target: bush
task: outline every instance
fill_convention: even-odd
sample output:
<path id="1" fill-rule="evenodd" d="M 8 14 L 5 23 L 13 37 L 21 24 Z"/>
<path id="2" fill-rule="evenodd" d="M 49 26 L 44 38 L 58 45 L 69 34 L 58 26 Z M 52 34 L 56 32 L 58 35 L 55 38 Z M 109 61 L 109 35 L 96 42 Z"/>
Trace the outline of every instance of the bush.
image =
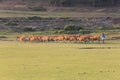
<path id="1" fill-rule="evenodd" d="M 15 22 L 9 22 L 4 25 L 11 26 L 17 26 L 19 24 Z"/>
<path id="2" fill-rule="evenodd" d="M 52 32 L 55 34 L 64 34 L 66 32 L 63 30 L 56 30 Z"/>
<path id="3" fill-rule="evenodd" d="M 25 27 L 23 30 L 23 31 L 28 32 L 35 31 L 35 28 L 31 27 Z"/>
<path id="4" fill-rule="evenodd" d="M 71 31 L 75 29 L 75 25 L 73 24 L 68 24 L 70 25 L 65 25 L 64 28 L 65 31 Z"/>
<path id="5" fill-rule="evenodd" d="M 63 18 L 59 18 L 67 21 L 76 21 L 78 20 L 70 17 L 61 17 Z"/>
<path id="6" fill-rule="evenodd" d="M 64 28 L 65 31 L 79 31 L 80 29 L 84 29 L 82 27 L 74 25 L 75 24 L 67 24 L 69 25 L 65 25 Z"/>
<path id="7" fill-rule="evenodd" d="M 115 29 L 120 29 L 119 25 L 118 27 L 115 27 Z"/>
<path id="8" fill-rule="evenodd" d="M 78 31 L 65 31 L 65 34 L 78 34 Z"/>
<path id="9" fill-rule="evenodd" d="M 59 29 L 58 34 L 62 34 L 66 32 L 64 30 L 60 30 Z"/>
<path id="10" fill-rule="evenodd" d="M 79 33 L 82 34 L 88 34 L 92 32 L 91 30 L 86 30 L 83 29 L 79 30 Z"/>
<path id="11" fill-rule="evenodd" d="M 26 19 L 31 20 L 39 20 L 43 18 L 36 16 L 32 16 L 34 17 L 29 17 Z"/>
<path id="12" fill-rule="evenodd" d="M 87 32 L 84 30 L 79 30 L 80 35 L 81 34 L 85 34 Z"/>
<path id="13" fill-rule="evenodd" d="M 0 36 L 0 38 L 9 38 L 5 36 L 4 36 Z"/>
<path id="14" fill-rule="evenodd" d="M 40 7 L 35 7 L 31 9 L 34 11 L 47 11 L 47 9 L 42 6 L 38 6 Z"/>

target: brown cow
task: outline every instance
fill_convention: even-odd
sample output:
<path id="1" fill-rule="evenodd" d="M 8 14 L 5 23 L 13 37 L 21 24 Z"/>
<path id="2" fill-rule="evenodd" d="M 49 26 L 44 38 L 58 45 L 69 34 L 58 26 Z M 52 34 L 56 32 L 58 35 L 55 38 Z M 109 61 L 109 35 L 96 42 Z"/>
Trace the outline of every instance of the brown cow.
<path id="1" fill-rule="evenodd" d="M 34 40 L 35 42 L 37 38 L 35 38 L 37 37 L 32 35 L 27 37 L 28 41 L 34 42 Z"/>
<path id="2" fill-rule="evenodd" d="M 25 36 L 17 36 L 17 40 L 21 42 L 21 41 L 25 41 Z"/>
<path id="3" fill-rule="evenodd" d="M 71 35 L 64 35 L 64 40 L 71 41 L 76 41 L 77 40 L 77 36 Z"/>
<path id="4" fill-rule="evenodd" d="M 58 36 L 51 36 L 47 37 L 49 38 L 49 41 L 64 41 L 65 40 L 64 36 L 60 35 L 56 35 Z"/>
<path id="5" fill-rule="evenodd" d="M 48 41 L 48 36 L 41 36 L 41 41 L 43 42 Z"/>
<path id="6" fill-rule="evenodd" d="M 54 41 L 54 36 L 49 36 L 48 39 L 48 41 Z"/>
<path id="7" fill-rule="evenodd" d="M 79 36 L 78 35 L 77 40 L 81 42 L 85 42 L 86 43 L 89 39 L 89 37 L 87 36 L 81 35 L 83 36 Z"/>
<path id="8" fill-rule="evenodd" d="M 72 41 L 76 41 L 77 39 L 77 37 L 73 35 L 69 36 L 69 39 L 67 40 Z"/>
<path id="9" fill-rule="evenodd" d="M 100 36 L 89 36 L 89 41 L 93 41 L 92 42 L 96 41 L 100 42 Z"/>
<path id="10" fill-rule="evenodd" d="M 41 42 L 42 41 L 41 36 L 36 36 L 36 41 Z"/>
<path id="11" fill-rule="evenodd" d="M 64 35 L 64 40 L 69 40 L 70 36 L 71 35 Z"/>
<path id="12" fill-rule="evenodd" d="M 64 36 L 60 35 L 61 36 L 57 36 L 57 40 L 60 41 L 64 41 L 65 40 Z"/>

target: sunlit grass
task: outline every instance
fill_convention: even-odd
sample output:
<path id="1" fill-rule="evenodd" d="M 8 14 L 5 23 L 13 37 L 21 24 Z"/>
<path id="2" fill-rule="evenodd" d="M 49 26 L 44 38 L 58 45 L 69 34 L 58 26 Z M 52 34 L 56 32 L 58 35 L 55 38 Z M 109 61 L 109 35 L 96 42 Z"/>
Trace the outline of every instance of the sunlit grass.
<path id="1" fill-rule="evenodd" d="M 119 13 L 103 13 L 91 12 L 87 13 L 86 11 L 86 13 L 78 12 L 62 12 L 64 11 L 60 12 L 46 12 L 32 11 L 24 11 L 10 10 L 0 10 L 0 17 L 29 17 L 33 16 L 46 17 L 104 17 L 108 16 L 115 17 L 119 17 L 120 15 Z"/>
<path id="2" fill-rule="evenodd" d="M 68 44 L 62 43 L 26 43 L 18 42 L 12 41 L 14 42 L 6 41 L 0 41 L 0 66 L 0 80 L 116 80 L 120 79 L 120 64 L 119 66 L 120 60 L 120 41 L 111 41 L 105 43 L 107 44 L 80 44 L 66 43 Z M 106 49 L 81 49 L 79 48 L 84 48 L 87 47 L 117 47 L 117 48 L 110 49 L 104 48 Z"/>

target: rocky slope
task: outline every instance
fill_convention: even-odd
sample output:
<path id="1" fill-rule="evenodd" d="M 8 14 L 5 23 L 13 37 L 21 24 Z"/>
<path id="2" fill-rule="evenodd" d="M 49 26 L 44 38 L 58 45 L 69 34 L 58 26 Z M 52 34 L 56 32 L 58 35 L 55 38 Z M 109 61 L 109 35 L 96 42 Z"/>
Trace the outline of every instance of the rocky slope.
<path id="1" fill-rule="evenodd" d="M 98 17 L 84 18 L 86 17 L 80 18 L 68 18 L 70 17 L 62 18 L 49 18 L 33 17 L 30 17 L 26 18 L 0 18 L 0 30 L 7 30 L 22 31 L 26 28 L 29 28 L 30 27 L 36 30 L 56 30 L 63 29 L 65 25 L 73 24 L 77 26 L 80 26 L 86 29 L 111 29 L 120 28 L 120 16 L 119 18 L 105 17 Z"/>

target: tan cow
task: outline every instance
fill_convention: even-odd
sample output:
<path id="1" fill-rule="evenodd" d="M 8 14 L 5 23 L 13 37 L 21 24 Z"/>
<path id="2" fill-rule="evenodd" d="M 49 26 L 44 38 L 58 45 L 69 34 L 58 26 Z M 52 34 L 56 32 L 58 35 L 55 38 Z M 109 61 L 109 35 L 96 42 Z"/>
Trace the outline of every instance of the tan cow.
<path id="1" fill-rule="evenodd" d="M 25 41 L 25 36 L 17 36 L 17 40 L 21 42 L 24 41 Z"/>
<path id="2" fill-rule="evenodd" d="M 41 41 L 44 42 L 48 41 L 48 39 L 49 41 L 48 36 L 41 36 Z"/>
<path id="3" fill-rule="evenodd" d="M 93 41 L 92 42 L 96 41 L 100 42 L 100 36 L 89 36 L 89 41 Z"/>
<path id="4" fill-rule="evenodd" d="M 28 38 L 28 41 L 34 42 L 36 40 L 36 36 L 31 35 L 31 36 L 26 37 Z"/>
<path id="5" fill-rule="evenodd" d="M 83 36 L 79 36 L 78 35 L 77 40 L 81 42 L 85 42 L 85 43 L 89 40 L 89 36 L 87 36 L 81 35 Z"/>

